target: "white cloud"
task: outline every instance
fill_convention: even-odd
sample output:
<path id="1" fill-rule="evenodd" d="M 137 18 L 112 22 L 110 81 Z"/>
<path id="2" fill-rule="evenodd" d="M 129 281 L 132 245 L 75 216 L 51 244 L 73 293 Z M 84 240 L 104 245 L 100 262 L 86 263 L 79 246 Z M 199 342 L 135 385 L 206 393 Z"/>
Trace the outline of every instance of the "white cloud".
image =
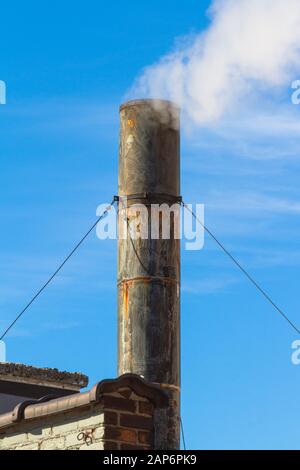
<path id="1" fill-rule="evenodd" d="M 177 48 L 154 65 L 146 68 L 135 84 L 131 93 L 132 97 L 150 96 L 156 98 L 168 98 L 180 104 L 189 121 L 199 126 L 216 121 L 226 114 L 231 114 L 233 110 L 242 104 L 247 109 L 246 97 L 262 92 L 267 93 L 277 92 L 283 86 L 290 87 L 291 81 L 297 78 L 297 71 L 300 71 L 300 7 L 299 0 L 214 0 L 210 9 L 211 23 L 206 31 L 190 39 L 189 43 Z M 276 125 L 282 129 L 281 122 Z M 287 123 L 289 130 L 291 125 Z"/>

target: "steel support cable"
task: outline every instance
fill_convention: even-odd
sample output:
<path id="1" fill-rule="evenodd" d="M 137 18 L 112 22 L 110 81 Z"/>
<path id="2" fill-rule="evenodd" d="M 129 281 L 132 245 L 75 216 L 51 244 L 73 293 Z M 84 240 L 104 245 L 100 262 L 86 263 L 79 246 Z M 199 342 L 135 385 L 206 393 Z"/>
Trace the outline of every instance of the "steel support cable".
<path id="1" fill-rule="evenodd" d="M 127 228 L 127 232 L 129 235 L 130 241 L 134 252 L 136 256 L 146 275 L 151 276 L 151 274 L 147 268 L 142 261 L 140 256 L 135 246 L 134 241 L 132 237 L 131 231 L 131 227 L 129 222 L 129 218 L 127 216 L 126 211 L 126 207 L 123 201 L 122 197 L 118 197 L 118 214 L 119 212 L 119 207 L 120 201 L 122 205 L 122 209 L 124 210 L 124 220 L 126 223 Z"/>
<path id="2" fill-rule="evenodd" d="M 33 303 L 41 294 L 52 281 L 72 256 L 78 249 L 102 219 L 106 216 L 108 212 L 112 207 L 116 199 L 114 198 L 109 206 L 108 205 L 103 213 L 81 239 L 76 245 L 51 276 L 22 310 L 10 324 L 6 329 L 0 338 L 1 341 L 13 327 L 17 322 Z"/>
<path id="3" fill-rule="evenodd" d="M 223 251 L 233 262 L 238 268 L 248 279 L 274 308 L 289 324 L 300 336 L 300 330 L 287 316 L 276 304 L 260 285 L 258 283 L 237 260 L 225 247 L 207 227 L 196 215 L 183 201 L 182 203 L 183 207 L 190 212 L 195 219 L 203 228 L 217 244 Z"/>
<path id="4" fill-rule="evenodd" d="M 186 450 L 186 446 L 185 435 L 184 430 L 182 417 L 180 417 L 180 426 L 182 438 L 182 441 L 184 450 Z"/>

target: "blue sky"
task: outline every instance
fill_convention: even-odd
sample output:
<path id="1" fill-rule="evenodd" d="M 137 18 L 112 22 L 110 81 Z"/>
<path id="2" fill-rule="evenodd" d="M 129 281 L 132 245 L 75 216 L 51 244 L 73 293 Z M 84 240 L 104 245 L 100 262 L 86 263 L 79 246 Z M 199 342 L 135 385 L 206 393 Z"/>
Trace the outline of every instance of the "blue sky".
<path id="1" fill-rule="evenodd" d="M 3 330 L 46 279 L 95 219 L 97 205 L 106 202 L 117 192 L 118 107 L 144 67 L 156 62 L 173 48 L 177 37 L 205 30 L 211 21 L 205 13 L 210 1 L 190 1 L 175 5 L 170 1 L 100 3 L 92 0 L 85 2 L 6 2 L 2 7 L 0 79 L 7 84 L 7 104 L 0 107 L 0 212 L 1 216 L 0 255 L 0 326 Z M 300 368 L 291 364 L 291 343 L 298 337 L 242 276 L 218 248 L 206 237 L 204 250 L 197 252 L 182 251 L 182 412 L 188 449 L 300 448 L 298 436 Z M 300 161 L 300 108 L 290 103 L 290 81 L 285 81 L 278 90 L 264 90 L 240 100 L 233 113 L 227 111 L 216 123 L 184 129 L 182 140 L 182 194 L 187 202 L 204 203 L 206 223 L 248 269 L 292 319 L 299 325 L 300 207 L 299 173 Z M 116 241 L 99 241 L 94 233 L 63 271 L 6 338 L 8 360 L 86 373 L 92 382 L 116 375 Z"/>

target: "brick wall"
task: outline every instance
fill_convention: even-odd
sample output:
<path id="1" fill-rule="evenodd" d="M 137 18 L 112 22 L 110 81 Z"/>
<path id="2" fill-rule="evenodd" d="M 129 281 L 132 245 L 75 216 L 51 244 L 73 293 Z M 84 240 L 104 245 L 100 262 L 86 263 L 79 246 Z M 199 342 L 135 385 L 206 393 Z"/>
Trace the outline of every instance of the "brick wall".
<path id="1" fill-rule="evenodd" d="M 154 428 L 153 417 L 154 407 L 147 399 L 140 397 L 128 389 L 123 389 L 116 393 L 112 394 L 107 394 L 103 399 L 105 424 L 103 437 L 104 441 L 104 449 L 150 449 L 154 443 Z"/>
<path id="2" fill-rule="evenodd" d="M 0 431 L 0 450 L 80 450 L 149 449 L 154 448 L 155 437 L 154 432 L 154 406 L 148 399 L 138 395 L 129 388 L 122 388 L 111 393 L 105 393 L 97 403 L 92 403 L 87 406 L 75 408 L 70 410 L 29 420 L 23 420 L 17 424 Z"/>

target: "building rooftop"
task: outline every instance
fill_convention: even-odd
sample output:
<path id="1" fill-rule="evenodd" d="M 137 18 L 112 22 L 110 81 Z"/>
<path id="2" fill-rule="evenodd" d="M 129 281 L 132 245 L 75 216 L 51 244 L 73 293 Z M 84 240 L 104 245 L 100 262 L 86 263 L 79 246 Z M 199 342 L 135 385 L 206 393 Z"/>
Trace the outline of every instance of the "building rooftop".
<path id="1" fill-rule="evenodd" d="M 20 402 L 9 412 L 0 414 L 0 447 L 6 436 L 13 436 L 14 442 L 20 441 L 20 445 L 26 445 L 27 439 L 23 443 L 24 433 L 31 433 L 30 436 L 42 442 L 46 435 L 42 430 L 44 426 L 52 429 L 51 436 L 51 441 L 55 442 L 55 438 L 61 438 L 64 424 L 68 427 L 67 431 L 72 428 L 73 422 L 76 435 L 71 445 L 79 445 L 78 438 L 85 433 L 90 433 L 91 439 L 96 438 L 95 427 L 104 425 L 104 432 L 108 435 L 107 439 L 115 441 L 121 440 L 120 444 L 126 446 L 126 440 L 135 433 L 134 429 L 142 429 L 138 432 L 140 437 L 145 438 L 146 434 L 152 432 L 154 424 L 159 428 L 159 417 L 153 414 L 155 409 L 162 409 L 167 407 L 169 403 L 169 398 L 166 392 L 157 384 L 153 384 L 146 381 L 140 376 L 128 373 L 114 379 L 108 379 L 98 382 L 88 391 L 67 396 L 55 397 L 48 396 L 35 400 L 27 400 Z M 99 417 L 101 413 L 106 413 L 104 420 Z M 154 408 L 148 406 L 147 402 L 152 404 Z M 97 403 L 101 408 L 96 410 Z M 142 446 L 142 440 L 137 447 Z M 157 420 L 152 423 L 151 418 Z M 59 430 L 55 429 L 58 424 Z M 116 418 L 119 412 L 120 417 Z M 105 436 L 101 436 L 102 441 Z"/>
<path id="2" fill-rule="evenodd" d="M 88 377 L 85 375 L 77 372 L 73 373 L 59 370 L 55 368 L 40 368 L 17 363 L 8 363 L 10 362 L 2 363 L 0 361 L 0 381 L 4 380 L 21 383 L 26 383 L 42 385 L 51 385 L 52 387 L 61 388 L 74 389 L 74 391 L 78 391 L 82 388 L 88 386 Z"/>
<path id="3" fill-rule="evenodd" d="M 16 405 L 22 401 L 30 399 L 40 399 L 43 397 L 51 395 L 56 397 L 70 395 L 78 392 L 88 385 L 88 376 L 78 373 L 72 373 L 50 368 L 41 368 L 15 363 L 6 363 L 0 362 L 0 414 L 12 410 Z"/>
<path id="4" fill-rule="evenodd" d="M 129 388 L 134 392 L 148 399 L 158 407 L 165 407 L 168 402 L 168 396 L 158 385 L 149 383 L 139 376 L 135 374 L 125 374 L 115 379 L 106 379 L 97 383 L 87 392 L 76 394 L 71 397 L 67 396 L 58 398 L 46 397 L 36 400 L 25 401 L 18 404 L 11 412 L 0 415 L 0 430 L 4 428 L 12 426 L 23 420 L 27 420 L 41 418 L 45 417 L 49 415 L 57 414 L 92 404 L 102 401 L 104 394 L 117 392 L 121 388 Z"/>

